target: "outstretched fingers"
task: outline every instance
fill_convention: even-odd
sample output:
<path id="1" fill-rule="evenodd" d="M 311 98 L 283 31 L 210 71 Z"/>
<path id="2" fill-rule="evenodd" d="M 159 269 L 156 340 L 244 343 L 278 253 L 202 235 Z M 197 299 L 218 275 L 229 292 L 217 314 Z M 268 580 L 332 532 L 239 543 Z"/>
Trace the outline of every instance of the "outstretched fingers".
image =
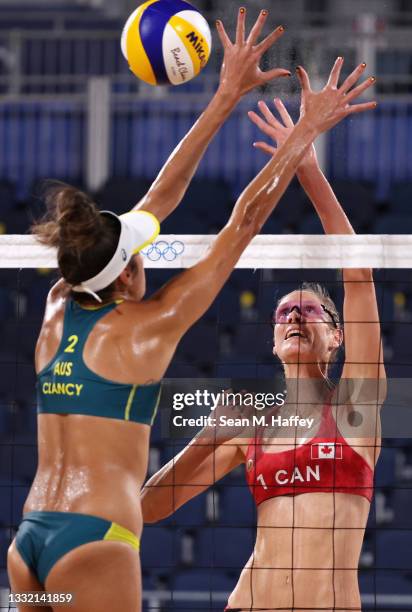
<path id="1" fill-rule="evenodd" d="M 240 45 L 244 44 L 245 40 L 246 15 L 246 10 L 243 6 L 239 9 L 238 16 L 236 34 L 236 44 Z"/>
<path id="2" fill-rule="evenodd" d="M 294 128 L 294 123 L 289 113 L 283 103 L 279 98 L 275 98 L 274 102 L 275 106 L 279 113 L 285 126 L 290 128 Z"/>
<path id="3" fill-rule="evenodd" d="M 261 72 L 261 77 L 264 82 L 268 82 L 277 78 L 282 77 L 290 77 L 291 75 L 290 71 L 283 69 L 273 69 L 266 72 Z"/>
<path id="4" fill-rule="evenodd" d="M 301 65 L 296 68 L 296 72 L 302 88 L 303 93 L 312 91 L 311 90 L 310 82 L 309 77 L 306 71 Z"/>
<path id="5" fill-rule="evenodd" d="M 263 55 L 280 37 L 284 34 L 285 30 L 284 26 L 279 26 L 260 43 L 256 47 L 256 49 L 260 55 Z"/>
<path id="6" fill-rule="evenodd" d="M 282 127 L 281 123 L 278 121 L 264 101 L 259 101 L 258 103 L 258 107 L 260 111 L 266 120 L 268 124 L 274 127 Z"/>
<path id="7" fill-rule="evenodd" d="M 274 134 L 273 130 L 274 126 L 271 126 L 261 118 L 258 114 L 253 111 L 249 111 L 248 116 L 253 123 L 264 133 L 268 136 L 272 138 Z"/>
<path id="8" fill-rule="evenodd" d="M 258 141 L 260 142 L 254 142 L 253 145 L 254 148 L 259 149 L 273 157 L 277 150 L 275 147 L 271 146 L 266 143 L 262 141 Z"/>
<path id="9" fill-rule="evenodd" d="M 264 25 L 267 19 L 268 14 L 268 10 L 262 10 L 251 31 L 247 39 L 247 44 L 254 45 L 260 35 Z"/>
<path id="10" fill-rule="evenodd" d="M 344 60 L 343 57 L 339 56 L 336 60 L 329 77 L 327 85 L 332 87 L 337 88 L 338 83 Z"/>
<path id="11" fill-rule="evenodd" d="M 346 109 L 346 113 L 349 114 L 354 114 L 366 111 L 375 109 L 377 106 L 377 102 L 375 101 L 371 101 L 373 102 L 362 103 L 350 106 Z"/>
<path id="12" fill-rule="evenodd" d="M 216 29 L 224 50 L 225 50 L 231 46 L 232 46 L 232 43 L 225 29 L 222 21 L 217 19 L 216 24 Z"/>
<path id="13" fill-rule="evenodd" d="M 339 89 L 340 91 L 345 93 L 357 82 L 364 71 L 366 67 L 366 63 L 362 63 L 347 77 Z"/>
<path id="14" fill-rule="evenodd" d="M 373 86 L 376 81 L 375 77 L 369 77 L 368 79 L 356 87 L 348 93 L 346 94 L 344 99 L 348 104 L 353 100 L 360 96 L 363 92 L 372 86 Z"/>

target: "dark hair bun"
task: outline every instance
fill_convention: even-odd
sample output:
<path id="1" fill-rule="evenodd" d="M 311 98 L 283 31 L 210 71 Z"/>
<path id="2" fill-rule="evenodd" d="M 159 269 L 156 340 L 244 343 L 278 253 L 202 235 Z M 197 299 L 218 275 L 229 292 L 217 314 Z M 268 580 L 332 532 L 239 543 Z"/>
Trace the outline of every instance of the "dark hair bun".
<path id="1" fill-rule="evenodd" d="M 69 283 L 74 285 L 98 274 L 111 259 L 117 247 L 120 231 L 120 226 L 116 218 L 100 215 L 98 208 L 91 198 L 84 192 L 64 183 L 58 182 L 47 182 L 45 193 L 45 200 L 47 207 L 46 216 L 32 227 L 32 232 L 42 244 L 57 248 L 58 263 L 63 276 Z"/>
<path id="2" fill-rule="evenodd" d="M 96 206 L 92 200 L 84 193 L 70 186 L 66 186 L 53 195 L 53 199 L 56 203 L 56 223 L 58 227 L 59 237 L 59 244 L 62 248 L 73 249 L 78 252 L 91 247 L 97 242 L 102 230 L 102 219 Z"/>
<path id="3" fill-rule="evenodd" d="M 78 253 L 93 246 L 97 241 L 102 229 L 102 219 L 96 206 L 89 196 L 83 192 L 64 183 L 57 182 L 48 183 L 46 185 L 45 199 L 47 210 L 46 216 L 38 223 L 33 226 L 32 231 L 41 243 L 63 250 L 71 249 Z"/>

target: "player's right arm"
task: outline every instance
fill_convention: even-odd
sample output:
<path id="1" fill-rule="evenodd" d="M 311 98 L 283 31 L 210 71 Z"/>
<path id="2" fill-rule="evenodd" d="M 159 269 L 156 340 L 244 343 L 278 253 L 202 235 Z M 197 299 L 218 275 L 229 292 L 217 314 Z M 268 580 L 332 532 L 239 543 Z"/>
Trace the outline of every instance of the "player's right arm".
<path id="1" fill-rule="evenodd" d="M 230 41 L 222 22 L 218 19 L 216 26 L 224 51 L 224 56 L 218 89 L 207 107 L 198 120 L 172 153 L 148 192 L 135 208 L 139 210 L 145 210 L 155 215 L 161 222 L 173 212 L 180 203 L 209 144 L 244 95 L 253 89 L 279 77 L 290 76 L 290 72 L 283 69 L 274 69 L 264 72 L 259 67 L 262 57 L 284 33 L 284 29 L 281 25 L 258 44 L 258 38 L 267 19 L 268 11 L 262 10 L 248 37 L 245 33 L 246 25 L 246 9 L 239 8 L 236 37 L 235 42 Z"/>
<path id="2" fill-rule="evenodd" d="M 170 338 L 178 342 L 182 336 L 207 310 L 226 281 L 246 247 L 260 231 L 263 225 L 276 206 L 291 180 L 306 150 L 320 133 L 326 131 L 353 112 L 353 107 L 349 103 L 358 97 L 371 83 L 366 81 L 351 91 L 342 87 L 338 89 L 336 84 L 341 68 L 341 63 L 338 58 L 333 68 L 328 83 L 320 93 L 312 92 L 307 74 L 303 69 L 299 69 L 298 73 L 306 99 L 306 113 L 299 121 L 282 147 L 244 191 L 239 198 L 228 223 L 218 235 L 208 252 L 198 264 L 176 277 L 151 299 L 159 304 L 158 329 Z"/>
<path id="3" fill-rule="evenodd" d="M 342 379 L 356 380 L 381 379 L 379 389 L 372 390 L 373 400 L 381 404 L 386 393 L 385 373 L 378 308 L 372 269 L 343 269 L 344 291 L 345 295 L 344 306 L 345 363 L 342 373 Z M 355 234 L 352 226 L 327 179 L 320 168 L 313 145 L 307 152 L 298 169 L 297 176 L 301 184 L 314 206 L 326 234 L 351 235 Z M 278 121 L 264 102 L 258 103 L 263 118 L 253 112 L 249 112 L 249 117 L 261 130 L 279 145 L 284 142 L 294 125 L 289 113 L 280 100 L 276 99 L 275 106 L 282 120 Z M 363 62 L 345 81 L 353 85 L 367 67 Z M 271 155 L 276 154 L 276 148 L 263 142 L 259 142 L 254 145 Z M 373 102 L 366 102 L 352 108 L 358 111 L 373 109 L 377 105 Z M 301 116 L 305 113 L 306 100 L 302 95 Z M 370 85 L 375 82 L 375 77 L 368 77 Z"/>
<path id="4" fill-rule="evenodd" d="M 206 490 L 212 485 L 243 462 L 243 456 L 237 443 L 233 439 L 217 446 L 213 431 L 209 438 L 203 431 L 202 435 L 195 437 L 177 456 L 172 459 L 147 481 L 142 491 L 141 498 L 143 517 L 145 523 L 157 522 L 169 516 L 185 503 Z"/>

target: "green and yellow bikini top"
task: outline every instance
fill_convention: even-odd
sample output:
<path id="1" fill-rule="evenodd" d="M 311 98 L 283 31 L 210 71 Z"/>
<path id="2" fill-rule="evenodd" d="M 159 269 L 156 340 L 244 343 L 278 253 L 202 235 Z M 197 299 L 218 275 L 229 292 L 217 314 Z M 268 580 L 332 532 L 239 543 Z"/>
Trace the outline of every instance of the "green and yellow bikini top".
<path id="1" fill-rule="evenodd" d="M 134 385 L 118 383 L 99 376 L 88 368 L 83 359 L 84 347 L 91 331 L 98 321 L 116 308 L 119 302 L 94 309 L 83 308 L 71 299 L 68 298 L 65 309 L 63 335 L 55 357 L 37 376 L 38 413 L 59 414 L 77 414 L 110 418 L 152 425 L 155 418 L 160 397 L 161 382 L 145 385 Z"/>

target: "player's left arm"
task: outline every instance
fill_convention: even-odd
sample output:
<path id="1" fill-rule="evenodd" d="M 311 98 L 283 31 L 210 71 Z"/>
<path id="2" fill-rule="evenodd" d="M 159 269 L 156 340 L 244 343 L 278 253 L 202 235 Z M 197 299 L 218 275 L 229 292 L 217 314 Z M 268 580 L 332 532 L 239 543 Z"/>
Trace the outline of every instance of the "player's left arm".
<path id="1" fill-rule="evenodd" d="M 155 215 L 161 222 L 173 212 L 182 200 L 197 168 L 210 142 L 244 95 L 253 89 L 279 77 L 290 76 L 290 72 L 282 69 L 273 69 L 266 72 L 261 71 L 259 67 L 262 56 L 284 34 L 284 29 L 281 25 L 258 44 L 257 40 L 267 19 L 268 12 L 262 10 L 247 39 L 245 33 L 246 9 L 240 8 L 238 16 L 236 39 L 232 44 L 221 21 L 217 21 L 216 28 L 224 49 L 224 56 L 219 86 L 213 98 L 198 120 L 172 153 L 148 192 L 134 209 L 145 210 Z"/>
<path id="2" fill-rule="evenodd" d="M 385 373 L 379 316 L 372 270 L 368 269 L 344 269 L 343 274 L 345 295 L 344 300 L 344 322 L 345 360 L 342 378 L 354 378 L 385 379 Z M 355 234 L 352 226 L 330 185 L 319 166 L 315 150 L 312 144 L 303 158 L 297 170 L 297 178 L 311 201 L 327 234 Z M 249 112 L 250 119 L 279 146 L 287 139 L 294 125 L 288 112 L 280 100 L 276 98 L 275 105 L 282 121 L 277 120 L 264 101 L 258 104 L 262 116 L 253 112 Z M 361 63 L 345 82 L 347 86 L 353 85 L 365 69 L 366 65 Z M 255 146 L 271 155 L 276 155 L 276 148 L 264 142 L 256 142 Z M 352 106 L 354 113 L 374 108 L 376 102 L 367 102 Z M 305 111 L 305 101 L 303 96 L 301 110 L 301 116 Z M 372 77 L 364 83 L 371 82 Z"/>
<path id="3" fill-rule="evenodd" d="M 360 379 L 385 379 L 381 328 L 372 269 L 343 269 L 344 293 L 344 305 L 343 310 L 344 330 L 345 362 L 341 378 Z M 298 169 L 297 175 L 301 184 L 314 206 L 326 234 L 335 234 L 346 235 L 356 233 L 326 178 L 322 172 L 314 156 L 311 162 Z"/>

